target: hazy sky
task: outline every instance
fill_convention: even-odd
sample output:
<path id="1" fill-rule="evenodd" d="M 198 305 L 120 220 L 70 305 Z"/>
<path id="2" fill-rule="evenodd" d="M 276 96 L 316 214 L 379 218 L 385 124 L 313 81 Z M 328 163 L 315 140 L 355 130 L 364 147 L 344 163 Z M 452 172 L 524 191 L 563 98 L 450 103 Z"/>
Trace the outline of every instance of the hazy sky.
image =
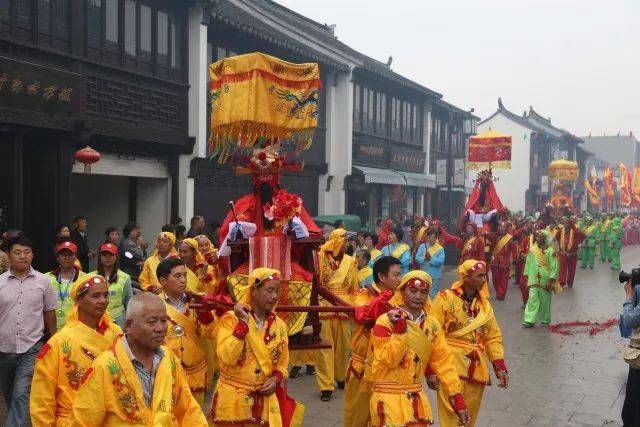
<path id="1" fill-rule="evenodd" d="M 483 118 L 495 111 L 499 95 L 508 109 L 519 114 L 532 105 L 537 112 L 552 119 L 553 123 L 578 135 L 629 132 L 640 135 L 640 0 L 314 0 L 276 0 L 297 12 L 322 23 L 335 24 L 338 38 L 352 47 L 385 63 L 389 55 L 393 56 L 393 70 L 443 94 L 445 100 L 463 109 L 474 107 L 476 114 Z"/>

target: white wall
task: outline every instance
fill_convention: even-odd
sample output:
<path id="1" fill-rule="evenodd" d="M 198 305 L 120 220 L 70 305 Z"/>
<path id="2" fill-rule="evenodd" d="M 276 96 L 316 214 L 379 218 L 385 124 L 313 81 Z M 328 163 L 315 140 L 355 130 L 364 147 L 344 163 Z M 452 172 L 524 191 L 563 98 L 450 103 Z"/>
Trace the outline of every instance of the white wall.
<path id="1" fill-rule="evenodd" d="M 138 178 L 137 183 L 137 202 L 136 213 L 137 221 L 142 227 L 142 235 L 146 241 L 152 243 L 164 224 L 168 223 L 170 219 L 170 196 L 168 188 L 169 184 L 167 179 Z M 148 254 L 152 253 L 148 250 Z"/>
<path id="2" fill-rule="evenodd" d="M 319 215 L 344 214 L 346 209 L 345 202 L 344 178 L 351 173 L 352 129 L 353 87 L 351 74 L 341 73 L 330 76 L 327 82 L 327 113 L 326 121 L 327 125 L 326 156 L 328 167 L 328 173 L 319 177 L 319 196 L 318 211 Z M 326 192 L 327 180 L 329 176 L 333 176 L 330 191 Z"/>
<path id="3" fill-rule="evenodd" d="M 189 177 L 191 160 L 195 157 L 206 157 L 207 140 L 206 117 L 207 110 L 206 101 L 208 89 L 207 85 L 208 79 L 208 67 L 210 60 L 207 47 L 207 27 L 202 25 L 203 17 L 203 9 L 196 7 L 189 10 L 188 23 L 189 27 L 188 31 L 189 37 L 188 43 L 189 67 L 189 95 L 188 114 L 189 136 L 196 138 L 192 155 L 181 155 L 179 159 L 178 182 L 172 183 L 178 186 L 178 211 L 184 222 L 188 224 L 189 219 L 194 215 L 194 179 Z"/>
<path id="4" fill-rule="evenodd" d="M 493 170 L 494 176 L 499 179 L 495 183 L 496 190 L 503 204 L 513 211 L 525 210 L 525 193 L 529 188 L 530 166 L 530 130 L 512 121 L 500 113 L 486 121 L 478 125 L 478 134 L 482 133 L 490 128 L 496 132 L 512 136 L 512 152 L 511 169 L 497 169 Z M 470 171 L 469 178 L 474 180 L 477 173 L 474 171 Z"/>

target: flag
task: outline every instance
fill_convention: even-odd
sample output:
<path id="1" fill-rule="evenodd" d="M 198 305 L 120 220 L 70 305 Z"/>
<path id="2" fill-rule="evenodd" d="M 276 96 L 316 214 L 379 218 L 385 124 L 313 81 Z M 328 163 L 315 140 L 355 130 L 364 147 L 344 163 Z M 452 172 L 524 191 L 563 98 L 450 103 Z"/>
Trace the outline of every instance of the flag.
<path id="1" fill-rule="evenodd" d="M 623 207 L 628 207 L 632 204 L 631 189 L 631 175 L 624 163 L 620 162 L 618 166 L 620 174 L 620 202 Z"/>
<path id="2" fill-rule="evenodd" d="M 584 182 L 584 186 L 589 196 L 592 205 L 595 206 L 600 206 L 601 201 L 599 196 L 597 190 L 593 188 L 588 179 L 585 178 Z"/>
<path id="3" fill-rule="evenodd" d="M 613 172 L 610 165 L 607 164 L 604 171 L 603 176 L 603 180 L 604 184 L 605 194 L 607 198 L 612 198 L 615 193 L 615 184 L 613 176 Z"/>
<path id="4" fill-rule="evenodd" d="M 510 136 L 489 130 L 479 135 L 470 137 L 469 142 L 467 165 L 467 169 L 475 169 L 496 168 L 511 169 L 511 159 L 512 137 Z"/>
<path id="5" fill-rule="evenodd" d="M 606 205 L 605 209 L 610 210 L 612 206 L 615 194 L 616 185 L 614 180 L 613 173 L 611 166 L 607 164 L 604 171 L 603 175 L 604 191 L 606 199 Z"/>
<path id="6" fill-rule="evenodd" d="M 640 166 L 636 165 L 634 165 L 634 171 L 633 178 L 632 191 L 634 203 L 636 205 L 640 205 Z"/>

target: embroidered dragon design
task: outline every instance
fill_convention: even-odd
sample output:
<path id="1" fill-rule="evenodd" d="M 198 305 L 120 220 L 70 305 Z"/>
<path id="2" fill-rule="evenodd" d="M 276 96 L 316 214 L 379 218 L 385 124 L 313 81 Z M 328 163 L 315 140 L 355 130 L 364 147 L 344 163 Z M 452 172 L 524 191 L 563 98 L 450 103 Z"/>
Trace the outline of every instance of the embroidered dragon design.
<path id="1" fill-rule="evenodd" d="M 295 94 L 288 90 L 276 89 L 275 92 L 278 97 L 286 102 L 291 105 L 287 116 L 293 117 L 298 116 L 303 109 L 309 105 L 314 105 L 317 107 L 310 113 L 313 117 L 317 115 L 318 97 L 318 91 L 316 90 L 312 91 L 305 99 L 301 99 Z"/>

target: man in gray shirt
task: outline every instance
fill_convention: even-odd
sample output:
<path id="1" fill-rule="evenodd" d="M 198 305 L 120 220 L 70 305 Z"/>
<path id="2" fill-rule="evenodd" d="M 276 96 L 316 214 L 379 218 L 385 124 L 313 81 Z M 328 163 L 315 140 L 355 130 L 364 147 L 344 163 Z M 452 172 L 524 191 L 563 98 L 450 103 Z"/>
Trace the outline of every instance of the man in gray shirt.
<path id="1" fill-rule="evenodd" d="M 42 274 L 31 267 L 33 258 L 32 243 L 25 237 L 21 235 L 8 242 L 9 270 L 0 275 L 0 388 L 5 398 L 8 408 L 6 427 L 21 427 L 30 426 L 29 399 L 35 359 L 44 341 L 56 332 L 56 296 L 47 278 Z"/>

